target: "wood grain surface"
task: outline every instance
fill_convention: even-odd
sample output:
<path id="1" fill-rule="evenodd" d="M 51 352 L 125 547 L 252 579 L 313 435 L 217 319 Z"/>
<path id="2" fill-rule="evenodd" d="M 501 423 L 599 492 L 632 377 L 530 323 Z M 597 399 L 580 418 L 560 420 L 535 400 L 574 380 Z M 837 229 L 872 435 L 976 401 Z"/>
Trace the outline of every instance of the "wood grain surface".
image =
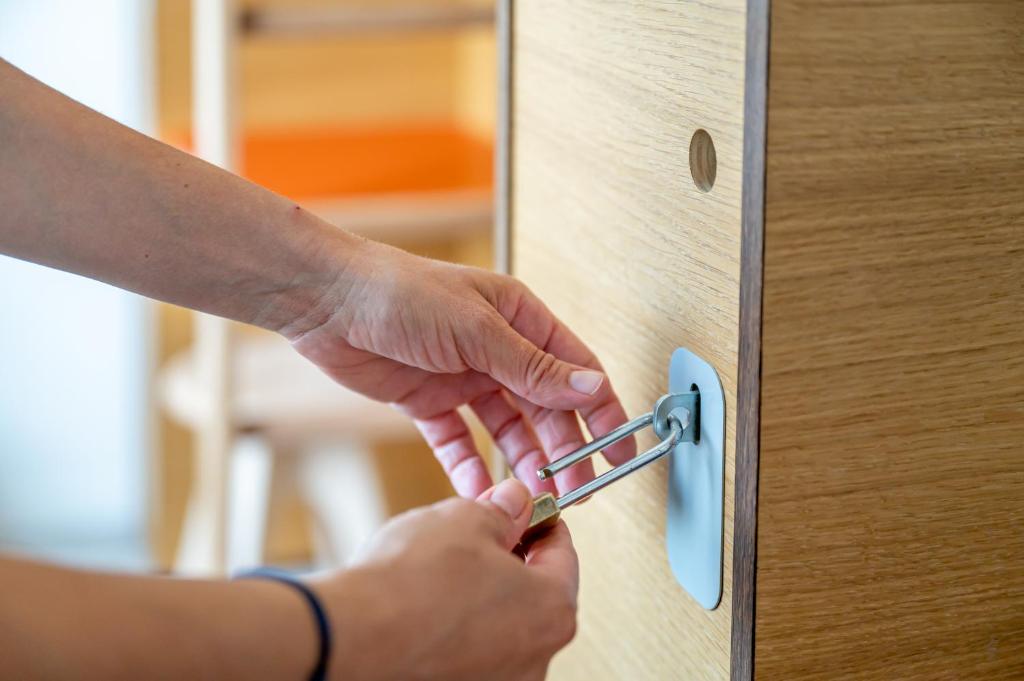
<path id="1" fill-rule="evenodd" d="M 582 571 L 581 622 L 577 640 L 554 660 L 549 678 L 555 681 L 722 679 L 729 677 L 739 301 L 744 72 L 745 2 L 686 3 L 566 2 L 519 2 L 514 7 L 512 83 L 511 206 L 512 268 L 600 355 L 631 416 L 647 410 L 666 388 L 669 353 L 683 345 L 710 361 L 720 374 L 726 395 L 725 594 L 718 609 L 706 612 L 685 593 L 671 574 L 664 545 L 667 461 L 643 470 L 566 513 L 580 555 Z M 717 159 L 716 183 L 709 193 L 700 192 L 689 175 L 688 143 L 701 127 L 712 135 Z M 650 446 L 654 439 L 647 433 L 639 445 Z"/>
<path id="2" fill-rule="evenodd" d="M 755 668 L 758 679 L 1022 679 L 1024 670 L 1024 4 L 1016 0 L 981 2 L 825 0 L 773 0 L 771 17 L 764 281 L 763 358 Z"/>

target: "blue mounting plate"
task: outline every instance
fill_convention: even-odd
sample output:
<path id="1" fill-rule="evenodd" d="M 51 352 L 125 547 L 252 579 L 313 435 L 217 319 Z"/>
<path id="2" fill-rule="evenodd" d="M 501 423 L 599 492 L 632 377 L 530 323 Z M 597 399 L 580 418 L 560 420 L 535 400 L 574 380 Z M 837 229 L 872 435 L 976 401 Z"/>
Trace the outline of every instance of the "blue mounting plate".
<path id="1" fill-rule="evenodd" d="M 666 534 L 666 546 L 672 571 L 680 585 L 707 610 L 717 608 L 722 595 L 723 512 L 725 416 L 724 392 L 717 373 L 711 365 L 687 349 L 679 348 L 672 354 L 669 370 L 669 393 L 688 392 L 694 384 L 700 392 L 699 421 L 699 437 L 696 443 L 679 443 L 670 456 L 670 466 Z"/>

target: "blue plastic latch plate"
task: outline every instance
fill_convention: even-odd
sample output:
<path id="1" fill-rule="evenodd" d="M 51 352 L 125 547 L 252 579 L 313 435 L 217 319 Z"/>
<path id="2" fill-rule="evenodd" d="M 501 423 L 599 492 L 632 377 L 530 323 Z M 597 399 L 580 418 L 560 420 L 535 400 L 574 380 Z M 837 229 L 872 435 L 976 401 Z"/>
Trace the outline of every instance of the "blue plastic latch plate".
<path id="1" fill-rule="evenodd" d="M 699 437 L 696 443 L 680 443 L 670 455 L 670 463 L 666 544 L 671 569 L 678 582 L 705 609 L 714 609 L 719 605 L 722 593 L 723 511 L 725 415 L 724 392 L 717 373 L 711 365 L 687 349 L 681 348 L 673 353 L 669 369 L 669 393 L 688 392 L 695 384 L 700 394 L 699 419 Z"/>

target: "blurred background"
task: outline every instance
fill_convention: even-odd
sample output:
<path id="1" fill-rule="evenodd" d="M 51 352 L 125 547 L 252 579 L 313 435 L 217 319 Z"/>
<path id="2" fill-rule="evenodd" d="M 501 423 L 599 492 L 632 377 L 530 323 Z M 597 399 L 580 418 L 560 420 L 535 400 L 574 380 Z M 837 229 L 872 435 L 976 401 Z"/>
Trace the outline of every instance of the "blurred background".
<path id="1" fill-rule="evenodd" d="M 260 563 L 299 568 L 337 563 L 390 515 L 452 494 L 445 477 L 406 418 L 336 386 L 270 334 L 156 302 L 77 277 L 0 256 L 0 550 L 107 569 L 217 574 Z M 482 266 L 490 266 L 492 158 L 496 69 L 492 3 L 448 0 L 89 0 L 0 0 L 0 57 L 122 123 L 215 162 L 287 196 L 342 227 L 430 256 Z"/>

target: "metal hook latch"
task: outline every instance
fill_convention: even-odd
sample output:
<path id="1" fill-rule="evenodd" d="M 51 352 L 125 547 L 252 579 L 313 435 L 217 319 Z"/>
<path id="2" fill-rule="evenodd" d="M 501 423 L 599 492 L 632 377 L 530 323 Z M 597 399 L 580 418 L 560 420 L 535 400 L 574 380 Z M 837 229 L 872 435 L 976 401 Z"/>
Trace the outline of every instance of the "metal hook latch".
<path id="1" fill-rule="evenodd" d="M 699 406 L 700 396 L 697 390 L 684 393 L 671 393 L 663 396 L 656 402 L 653 411 L 631 420 L 606 434 L 552 462 L 537 471 L 538 477 L 544 480 L 650 425 L 661 440 L 656 446 L 557 498 L 550 492 L 535 497 L 530 524 L 524 537 L 528 538 L 554 525 L 557 521 L 561 510 L 586 498 L 603 488 L 653 462 L 671 451 L 681 442 L 696 442 L 699 437 Z"/>

